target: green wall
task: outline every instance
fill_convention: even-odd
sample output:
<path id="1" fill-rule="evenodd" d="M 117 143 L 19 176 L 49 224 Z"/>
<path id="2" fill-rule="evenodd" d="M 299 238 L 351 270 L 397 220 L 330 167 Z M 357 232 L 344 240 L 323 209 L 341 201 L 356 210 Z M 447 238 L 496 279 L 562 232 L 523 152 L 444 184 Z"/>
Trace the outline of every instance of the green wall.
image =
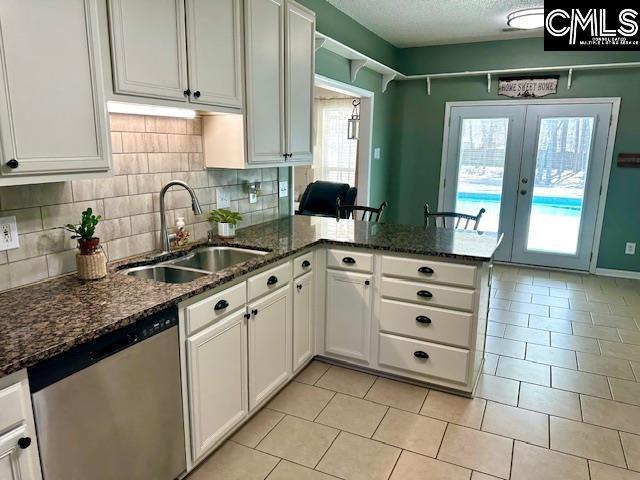
<path id="1" fill-rule="evenodd" d="M 391 187 L 391 207 L 387 221 L 421 224 L 421 205 L 425 202 L 437 205 L 444 124 L 445 103 L 452 101 L 489 100 L 508 99 L 497 95 L 497 79 L 493 79 L 492 92 L 487 94 L 485 78 L 434 79 L 431 84 L 431 95 L 427 97 L 425 81 L 396 82 L 395 115 L 402 120 L 394 136 L 393 154 L 398 158 Z M 604 268 L 640 271 L 640 255 L 630 256 L 623 254 L 626 241 L 640 242 L 640 216 L 637 209 L 640 204 L 640 169 L 619 168 L 614 164 L 619 152 L 640 152 L 640 122 L 640 69 L 574 72 L 572 89 L 568 91 L 566 73 L 561 76 L 555 98 L 621 97 L 621 106 L 598 261 L 598 266 Z M 640 61 L 640 52 L 620 53 L 590 53 L 544 52 L 542 39 L 527 39 L 495 42 L 406 49 L 400 51 L 399 62 L 401 72 L 409 74 L 504 68 L 632 61 Z"/>

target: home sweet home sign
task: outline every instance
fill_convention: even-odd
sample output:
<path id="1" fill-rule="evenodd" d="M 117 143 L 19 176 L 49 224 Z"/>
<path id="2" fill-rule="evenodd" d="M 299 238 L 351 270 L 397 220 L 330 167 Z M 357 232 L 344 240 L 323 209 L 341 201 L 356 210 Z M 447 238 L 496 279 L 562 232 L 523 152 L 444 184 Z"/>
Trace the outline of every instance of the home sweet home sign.
<path id="1" fill-rule="evenodd" d="M 558 77 L 547 77 L 543 78 L 499 78 L 498 94 L 510 97 L 543 97 L 557 92 Z"/>

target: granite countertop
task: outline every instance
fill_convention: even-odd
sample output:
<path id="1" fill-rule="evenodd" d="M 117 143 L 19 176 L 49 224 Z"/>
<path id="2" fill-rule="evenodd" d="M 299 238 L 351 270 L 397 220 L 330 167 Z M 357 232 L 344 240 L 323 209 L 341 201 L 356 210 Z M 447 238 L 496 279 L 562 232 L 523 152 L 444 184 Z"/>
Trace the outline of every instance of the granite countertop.
<path id="1" fill-rule="evenodd" d="M 112 264 L 107 278 L 95 281 L 81 281 L 74 274 L 0 293 L 0 303 L 6 313 L 0 319 L 0 377 L 30 366 L 163 309 L 317 244 L 330 244 L 364 248 L 401 253 L 431 255 L 475 261 L 490 260 L 499 243 L 498 234 L 435 228 L 424 229 L 414 226 L 384 224 L 316 217 L 293 216 L 239 230 L 235 239 L 228 241 L 214 241 L 215 245 L 237 246 L 269 251 L 267 254 L 185 284 L 169 284 L 127 276 L 116 272 L 124 266 L 157 263 L 159 256 L 142 256 Z M 171 256 L 182 254 L 200 245 L 193 245 Z"/>

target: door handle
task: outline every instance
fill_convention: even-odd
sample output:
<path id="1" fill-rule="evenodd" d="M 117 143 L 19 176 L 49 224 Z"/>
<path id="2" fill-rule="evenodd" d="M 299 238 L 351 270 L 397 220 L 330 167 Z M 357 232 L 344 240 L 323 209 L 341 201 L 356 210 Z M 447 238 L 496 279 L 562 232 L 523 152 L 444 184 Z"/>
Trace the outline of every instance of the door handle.
<path id="1" fill-rule="evenodd" d="M 527 194 L 527 190 L 523 189 L 521 189 L 519 193 L 523 196 Z"/>
<path id="2" fill-rule="evenodd" d="M 219 301 L 218 301 L 214 307 L 214 309 L 215 311 L 222 310 L 228 307 L 229 305 L 228 301 L 227 301 L 223 299 Z"/>
<path id="3" fill-rule="evenodd" d="M 432 322 L 430 318 L 426 316 L 421 315 L 416 317 L 416 321 L 419 323 L 424 324 L 431 324 L 431 322 Z"/>
<path id="4" fill-rule="evenodd" d="M 426 266 L 421 266 L 423 267 L 418 268 L 418 272 L 424 274 L 433 274 L 434 272 L 435 271 L 431 268 Z"/>
<path id="5" fill-rule="evenodd" d="M 350 257 L 344 257 L 342 260 L 343 263 L 348 264 L 355 264 L 356 262 L 354 258 Z"/>
<path id="6" fill-rule="evenodd" d="M 429 357 L 429 356 L 426 352 L 422 351 L 416 351 L 415 350 L 414 355 L 417 358 L 424 359 L 428 359 Z"/>
<path id="7" fill-rule="evenodd" d="M 433 297 L 433 294 L 430 292 L 426 290 L 421 290 L 417 292 L 417 295 L 424 298 L 429 298 Z"/>
<path id="8" fill-rule="evenodd" d="M 268 278 L 267 283 L 268 286 L 274 285 L 278 282 L 278 278 L 277 277 L 272 275 Z"/>
<path id="9" fill-rule="evenodd" d="M 308 268 L 311 264 L 308 260 L 304 260 L 301 265 L 304 268 Z"/>
<path id="10" fill-rule="evenodd" d="M 522 184 L 526 184 L 528 183 L 528 179 L 526 178 L 522 178 L 521 180 Z"/>

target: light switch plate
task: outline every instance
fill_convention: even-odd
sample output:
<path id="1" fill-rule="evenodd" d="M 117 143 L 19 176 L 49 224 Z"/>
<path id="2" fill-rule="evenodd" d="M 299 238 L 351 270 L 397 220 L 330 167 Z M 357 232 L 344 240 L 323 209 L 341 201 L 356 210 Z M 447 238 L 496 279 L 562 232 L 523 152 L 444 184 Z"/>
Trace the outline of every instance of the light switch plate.
<path id="1" fill-rule="evenodd" d="M 378 147 L 377 146 L 374 150 L 374 159 L 379 160 L 381 157 L 381 149 Z"/>
<path id="2" fill-rule="evenodd" d="M 635 255 L 636 247 L 636 243 L 634 242 L 627 242 L 625 248 L 625 254 L 630 255 Z"/>
<path id="3" fill-rule="evenodd" d="M 19 246 L 19 240 L 16 220 L 15 216 L 6 217 L 0 218 L 0 251 L 18 248 Z"/>
<path id="4" fill-rule="evenodd" d="M 280 181 L 279 184 L 279 198 L 283 198 L 288 197 L 288 182 L 286 181 Z"/>
<path id="5" fill-rule="evenodd" d="M 222 188 L 216 188 L 216 208 L 231 208 L 230 192 L 228 189 Z"/>

